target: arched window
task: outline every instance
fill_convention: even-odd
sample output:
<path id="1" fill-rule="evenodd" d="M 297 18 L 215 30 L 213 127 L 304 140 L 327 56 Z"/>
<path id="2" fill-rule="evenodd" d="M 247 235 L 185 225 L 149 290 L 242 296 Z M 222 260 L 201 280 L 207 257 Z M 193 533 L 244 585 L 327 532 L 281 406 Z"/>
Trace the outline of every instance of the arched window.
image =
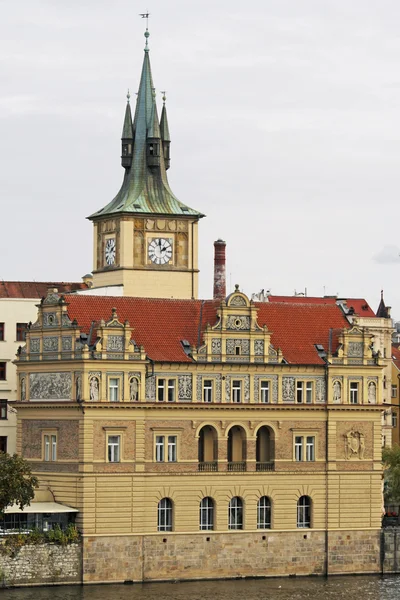
<path id="1" fill-rule="evenodd" d="M 172 531 L 172 516 L 173 506 L 172 501 L 168 498 L 162 498 L 158 504 L 158 531 Z"/>
<path id="2" fill-rule="evenodd" d="M 200 530 L 214 530 L 214 503 L 213 499 L 209 497 L 204 497 L 200 503 L 200 517 L 199 521 L 200 525 Z"/>
<path id="3" fill-rule="evenodd" d="M 228 518 L 228 529 L 234 529 L 239 530 L 243 529 L 243 503 L 241 498 L 237 497 L 233 497 L 229 503 Z"/>
<path id="4" fill-rule="evenodd" d="M 301 496 L 297 503 L 297 528 L 311 528 L 311 508 L 312 502 L 310 496 Z"/>
<path id="5" fill-rule="evenodd" d="M 266 496 L 264 496 L 259 499 L 257 507 L 257 529 L 266 529 L 271 528 L 271 500 Z"/>

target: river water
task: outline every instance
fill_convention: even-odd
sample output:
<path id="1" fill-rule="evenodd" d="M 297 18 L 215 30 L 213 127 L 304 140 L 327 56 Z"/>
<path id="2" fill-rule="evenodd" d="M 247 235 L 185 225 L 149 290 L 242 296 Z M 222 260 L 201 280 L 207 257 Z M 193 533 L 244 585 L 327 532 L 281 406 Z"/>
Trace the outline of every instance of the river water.
<path id="1" fill-rule="evenodd" d="M 382 578 L 378 576 L 354 576 L 352 577 L 311 578 L 286 578 L 246 580 L 212 581 L 173 583 L 157 583 L 126 585 L 106 585 L 43 587 L 38 588 L 0 589 L 0 600 L 201 600 L 205 599 L 220 600 L 347 600 L 400 600 L 400 576 L 389 576 Z"/>

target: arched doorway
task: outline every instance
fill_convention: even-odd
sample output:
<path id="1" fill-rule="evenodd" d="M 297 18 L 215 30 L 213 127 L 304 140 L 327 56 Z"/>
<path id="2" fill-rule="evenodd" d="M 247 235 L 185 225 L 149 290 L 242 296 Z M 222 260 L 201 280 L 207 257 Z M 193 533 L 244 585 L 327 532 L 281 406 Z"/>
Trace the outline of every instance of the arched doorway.
<path id="1" fill-rule="evenodd" d="M 256 445 L 256 471 L 270 471 L 274 470 L 274 432 L 269 426 L 263 426 L 257 430 Z"/>
<path id="2" fill-rule="evenodd" d="M 228 431 L 228 471 L 246 471 L 246 461 L 247 447 L 245 430 L 240 426 L 235 425 Z"/>
<path id="3" fill-rule="evenodd" d="M 199 471 L 218 471 L 218 439 L 216 430 L 211 425 L 206 425 L 199 431 L 198 450 L 198 467 Z"/>

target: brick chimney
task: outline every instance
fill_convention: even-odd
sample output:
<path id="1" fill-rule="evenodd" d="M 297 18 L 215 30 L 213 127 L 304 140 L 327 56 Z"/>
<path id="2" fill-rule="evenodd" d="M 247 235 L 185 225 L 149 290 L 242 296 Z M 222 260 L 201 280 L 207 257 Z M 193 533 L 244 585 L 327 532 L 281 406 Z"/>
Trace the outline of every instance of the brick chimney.
<path id="1" fill-rule="evenodd" d="M 221 300 L 226 298 L 226 258 L 225 254 L 226 246 L 226 242 L 220 239 L 214 242 L 214 277 L 213 298 L 216 299 L 221 299 Z"/>

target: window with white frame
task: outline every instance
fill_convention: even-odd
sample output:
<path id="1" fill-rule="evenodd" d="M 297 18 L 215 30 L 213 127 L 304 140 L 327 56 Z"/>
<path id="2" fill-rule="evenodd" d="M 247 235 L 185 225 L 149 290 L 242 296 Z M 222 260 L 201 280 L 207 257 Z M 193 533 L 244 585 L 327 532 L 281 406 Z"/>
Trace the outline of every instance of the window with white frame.
<path id="1" fill-rule="evenodd" d="M 0 420 L 7 420 L 8 418 L 8 401 L 6 400 L 0 400 Z"/>
<path id="2" fill-rule="evenodd" d="M 119 385 L 120 381 L 119 378 L 115 378 L 111 377 L 110 379 L 109 377 L 109 400 L 112 402 L 118 402 L 119 400 Z"/>
<path id="3" fill-rule="evenodd" d="M 157 400 L 160 402 L 168 401 L 169 402 L 174 402 L 176 398 L 176 379 L 172 378 L 159 378 L 157 381 Z"/>
<path id="4" fill-rule="evenodd" d="M 296 399 L 297 403 L 312 403 L 313 397 L 313 381 L 304 381 L 298 380 L 296 383 Z"/>
<path id="5" fill-rule="evenodd" d="M 359 383 L 354 381 L 351 381 L 349 390 L 350 396 L 350 404 L 358 404 L 359 400 Z"/>
<path id="6" fill-rule="evenodd" d="M 57 434 L 44 434 L 43 438 L 44 448 L 44 460 L 47 462 L 53 462 L 57 460 Z"/>
<path id="7" fill-rule="evenodd" d="M 392 384 L 391 389 L 391 396 L 392 398 L 396 398 L 397 396 L 397 385 Z"/>
<path id="8" fill-rule="evenodd" d="M 200 509 L 199 522 L 200 530 L 214 530 L 214 500 L 210 497 L 204 497 L 200 503 Z"/>
<path id="9" fill-rule="evenodd" d="M 242 400 L 242 381 L 240 380 L 232 380 L 232 402 L 235 403 L 240 403 Z"/>
<path id="10" fill-rule="evenodd" d="M 158 504 L 158 531 L 172 531 L 172 526 L 173 508 L 172 501 L 168 498 L 162 498 Z"/>
<path id="11" fill-rule="evenodd" d="M 264 496 L 259 499 L 257 506 L 257 529 L 266 529 L 271 528 L 271 500 L 266 496 Z"/>
<path id="12" fill-rule="evenodd" d="M 121 435 L 109 435 L 107 440 L 108 452 L 108 461 L 113 463 L 120 462 L 120 455 L 121 439 Z"/>
<path id="13" fill-rule="evenodd" d="M 305 461 L 310 462 L 315 461 L 315 436 L 297 436 L 296 434 L 294 441 L 294 447 L 295 461 L 300 462 Z"/>
<path id="14" fill-rule="evenodd" d="M 311 528 L 311 498 L 308 496 L 303 496 L 298 499 L 297 505 L 297 528 Z"/>
<path id="15" fill-rule="evenodd" d="M 260 383 L 260 402 L 263 403 L 269 403 L 270 401 L 270 381 L 268 380 L 261 380 Z"/>
<path id="16" fill-rule="evenodd" d="M 396 428 L 398 423 L 397 412 L 392 412 L 392 427 Z"/>
<path id="17" fill-rule="evenodd" d="M 156 435 L 155 450 L 156 462 L 177 462 L 177 435 Z"/>
<path id="18" fill-rule="evenodd" d="M 203 382 L 203 401 L 206 403 L 211 403 L 213 400 L 213 395 L 214 381 L 211 379 L 204 379 Z"/>
<path id="19" fill-rule="evenodd" d="M 243 500 L 239 497 L 234 497 L 229 501 L 228 514 L 228 528 L 230 529 L 239 530 L 243 529 Z"/>

